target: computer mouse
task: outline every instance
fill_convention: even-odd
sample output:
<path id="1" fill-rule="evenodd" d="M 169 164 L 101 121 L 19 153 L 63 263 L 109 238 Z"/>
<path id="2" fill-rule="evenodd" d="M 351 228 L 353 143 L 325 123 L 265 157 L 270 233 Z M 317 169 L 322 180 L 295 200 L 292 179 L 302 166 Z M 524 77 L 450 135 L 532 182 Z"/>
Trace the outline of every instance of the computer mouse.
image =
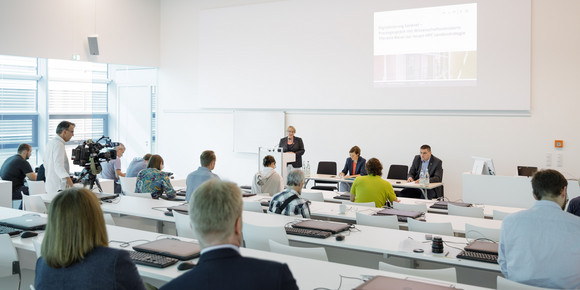
<path id="1" fill-rule="evenodd" d="M 343 241 L 345 238 L 345 236 L 341 234 L 337 235 L 336 235 L 335 239 L 338 241 Z"/>
<path id="2" fill-rule="evenodd" d="M 177 269 L 181 271 L 186 270 L 188 270 L 196 266 L 197 265 L 191 262 L 182 262 L 182 263 L 178 265 Z"/>
<path id="3" fill-rule="evenodd" d="M 20 236 L 22 238 L 27 238 L 34 237 L 38 235 L 38 233 L 29 231 L 27 231 L 23 232 Z"/>
<path id="4" fill-rule="evenodd" d="M 173 216 L 173 212 L 168 210 L 169 211 L 165 211 L 164 214 L 167 216 Z"/>

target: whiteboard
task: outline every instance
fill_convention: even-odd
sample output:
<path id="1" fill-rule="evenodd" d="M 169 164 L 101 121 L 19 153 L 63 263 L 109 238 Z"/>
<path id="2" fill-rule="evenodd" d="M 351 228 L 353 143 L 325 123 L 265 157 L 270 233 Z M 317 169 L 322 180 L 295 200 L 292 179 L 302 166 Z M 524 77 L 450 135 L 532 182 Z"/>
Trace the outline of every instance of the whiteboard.
<path id="1" fill-rule="evenodd" d="M 234 152 L 243 153 L 258 153 L 258 147 L 273 148 L 278 146 L 280 138 L 284 137 L 285 125 L 285 115 L 283 111 L 261 111 L 239 110 L 234 112 L 233 124 L 234 132 Z"/>

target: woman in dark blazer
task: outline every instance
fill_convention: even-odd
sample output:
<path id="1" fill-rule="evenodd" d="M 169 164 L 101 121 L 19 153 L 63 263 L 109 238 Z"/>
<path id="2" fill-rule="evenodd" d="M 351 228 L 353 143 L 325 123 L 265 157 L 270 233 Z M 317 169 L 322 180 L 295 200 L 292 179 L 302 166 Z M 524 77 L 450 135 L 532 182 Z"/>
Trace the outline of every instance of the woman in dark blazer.
<path id="1" fill-rule="evenodd" d="M 346 159 L 345 166 L 343 170 L 339 174 L 340 177 L 343 177 L 347 175 L 351 175 L 348 177 L 355 178 L 361 176 L 367 175 L 366 169 L 365 167 L 366 163 L 366 159 L 360 156 L 361 149 L 357 146 L 355 146 L 350 149 L 349 153 L 350 157 Z M 344 182 L 339 182 L 339 192 L 350 192 L 351 184 Z"/>
<path id="2" fill-rule="evenodd" d="M 302 156 L 305 151 L 303 142 L 301 138 L 293 136 L 296 132 L 296 130 L 293 126 L 289 126 L 287 130 L 288 136 L 281 139 L 279 145 L 279 147 L 283 148 L 283 152 L 294 152 L 296 156 L 296 160 L 292 163 L 287 163 L 295 168 L 302 168 Z"/>
<path id="3" fill-rule="evenodd" d="M 135 265 L 131 259 L 128 251 L 108 247 L 109 241 L 102 210 L 96 196 L 86 188 L 69 188 L 58 194 L 51 203 L 48 213 L 48 220 L 41 249 L 41 257 L 37 260 L 34 286 L 36 290 L 53 289 L 130 289 L 145 290 L 144 284 Z"/>

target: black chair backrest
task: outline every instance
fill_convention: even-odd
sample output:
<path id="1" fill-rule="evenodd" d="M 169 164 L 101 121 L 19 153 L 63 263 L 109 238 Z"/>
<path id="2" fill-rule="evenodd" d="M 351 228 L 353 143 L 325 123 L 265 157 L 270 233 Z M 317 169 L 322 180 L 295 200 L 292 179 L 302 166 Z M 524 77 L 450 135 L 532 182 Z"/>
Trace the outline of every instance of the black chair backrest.
<path id="1" fill-rule="evenodd" d="M 336 175 L 337 173 L 337 166 L 336 162 L 332 161 L 321 161 L 318 163 L 317 174 L 327 174 Z"/>
<path id="2" fill-rule="evenodd" d="M 408 166 L 406 165 L 398 165 L 394 164 L 390 166 L 389 171 L 387 175 L 387 179 L 400 179 L 404 180 L 407 179 L 408 170 Z"/>
<path id="3" fill-rule="evenodd" d="M 518 176 L 526 176 L 530 177 L 534 175 L 537 171 L 538 169 L 537 167 L 519 166 L 517 167 L 518 171 Z"/>

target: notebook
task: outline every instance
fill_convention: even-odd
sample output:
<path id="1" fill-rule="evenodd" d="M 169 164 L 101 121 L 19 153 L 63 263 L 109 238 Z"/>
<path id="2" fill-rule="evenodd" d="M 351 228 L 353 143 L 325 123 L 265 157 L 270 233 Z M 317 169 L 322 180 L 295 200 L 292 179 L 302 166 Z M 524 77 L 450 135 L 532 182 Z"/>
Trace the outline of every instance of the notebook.
<path id="1" fill-rule="evenodd" d="M 47 218 L 34 214 L 28 214 L 22 216 L 11 218 L 0 220 L 0 225 L 3 225 L 27 231 L 44 230 L 47 222 Z"/>
<path id="2" fill-rule="evenodd" d="M 468 251 L 477 252 L 481 253 L 498 255 L 498 243 L 490 242 L 489 241 L 475 240 L 465 247 L 464 246 L 464 250 Z"/>
<path id="3" fill-rule="evenodd" d="M 376 213 L 376 215 L 396 215 L 399 217 L 403 217 L 412 218 L 414 219 L 422 215 L 422 212 L 411 211 L 407 211 L 403 210 L 386 208 Z"/>
<path id="4" fill-rule="evenodd" d="M 305 220 L 307 221 L 302 221 L 292 225 L 293 227 L 298 228 L 311 229 L 316 230 L 327 231 L 335 234 L 349 229 L 350 225 L 345 223 L 331 222 L 315 220 Z"/>
<path id="5" fill-rule="evenodd" d="M 457 202 L 439 201 L 430 206 L 430 208 L 439 209 L 448 209 L 448 204 L 452 204 L 456 206 L 466 207 L 470 207 L 474 205 L 470 203 Z"/>
<path id="6" fill-rule="evenodd" d="M 434 284 L 407 279 L 401 279 L 389 277 L 381 276 L 376 276 L 354 289 L 356 290 L 381 290 L 385 289 L 400 290 L 411 290 L 418 289 L 433 290 L 456 289 L 452 284 L 446 285 L 448 284 Z"/>
<path id="7" fill-rule="evenodd" d="M 175 258 L 181 260 L 189 260 L 200 256 L 200 248 L 199 244 L 191 242 L 187 242 L 174 239 L 167 238 L 165 239 L 161 239 L 135 246 L 133 246 L 133 250 L 137 251 L 155 254 Z"/>
<path id="8" fill-rule="evenodd" d="M 184 214 L 188 214 L 189 209 L 189 205 L 186 203 L 187 204 L 183 204 L 176 206 L 168 207 L 167 209 L 171 211 L 176 211 Z"/>

